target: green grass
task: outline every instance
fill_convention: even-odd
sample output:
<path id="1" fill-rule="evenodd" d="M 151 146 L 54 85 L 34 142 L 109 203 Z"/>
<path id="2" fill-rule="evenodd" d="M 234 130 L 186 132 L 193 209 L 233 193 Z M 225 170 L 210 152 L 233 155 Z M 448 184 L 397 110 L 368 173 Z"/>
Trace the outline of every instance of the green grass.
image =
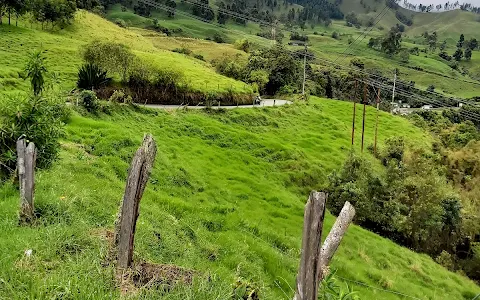
<path id="1" fill-rule="evenodd" d="M 119 294 L 113 279 L 113 268 L 101 266 L 107 245 L 101 233 L 112 228 L 122 196 L 129 163 L 144 134 L 150 131 L 158 142 L 158 156 L 141 205 L 137 229 L 134 259 L 166 264 L 174 264 L 193 269 L 210 276 L 210 282 L 201 277 L 193 288 L 180 287 L 169 294 L 141 292 L 136 298 L 189 299 L 227 299 L 233 282 L 239 277 L 252 282 L 260 289 L 262 299 L 290 299 L 299 261 L 304 204 L 310 189 L 319 189 L 326 183 L 328 174 L 339 167 L 350 151 L 350 139 L 352 103 L 313 98 L 310 105 L 297 104 L 287 107 L 207 113 L 202 111 L 156 111 L 122 108 L 113 108 L 114 113 L 93 118 L 74 114 L 66 128 L 67 137 L 62 143 L 60 158 L 52 168 L 38 173 L 36 185 L 36 206 L 41 226 L 17 227 L 18 193 L 8 182 L 0 190 L 0 299 L 36 299 L 45 298 L 94 299 L 117 298 Z M 480 289 L 465 277 L 446 271 L 426 255 L 417 254 L 356 226 L 351 226 L 332 263 L 339 276 L 391 291 L 401 292 L 423 299 L 471 299 Z M 432 143 L 430 137 L 404 119 L 380 113 L 379 143 L 392 136 L 405 136 L 408 142 L 427 147 Z M 404 299 L 396 294 L 354 285 L 362 299 Z M 373 143 L 375 110 L 367 108 L 366 145 Z M 355 150 L 360 148 L 361 109 L 359 106 Z M 335 218 L 327 214 L 326 229 L 330 228 Z M 31 259 L 23 256 L 26 249 L 34 250 Z"/>
<path id="2" fill-rule="evenodd" d="M 5 25 L 0 25 L 0 63 L 2 67 L 0 71 L 0 89 L 12 94 L 28 90 L 28 84 L 17 75 L 22 71 L 27 59 L 29 51 L 36 49 L 45 50 L 47 60 L 46 64 L 51 74 L 56 73 L 62 90 L 72 90 L 76 83 L 78 68 L 82 63 L 81 51 L 83 46 L 94 40 L 111 41 L 122 43 L 130 47 L 137 55 L 160 68 L 176 70 L 184 75 L 184 79 L 193 91 L 224 92 L 230 89 L 237 93 L 252 92 L 251 88 L 243 83 L 227 77 L 217 74 L 211 65 L 190 57 L 155 47 L 151 40 L 136 32 L 121 28 L 96 15 L 81 10 L 77 15 L 73 25 L 64 30 L 50 31 L 41 30 L 40 25 L 21 23 L 19 27 Z"/>

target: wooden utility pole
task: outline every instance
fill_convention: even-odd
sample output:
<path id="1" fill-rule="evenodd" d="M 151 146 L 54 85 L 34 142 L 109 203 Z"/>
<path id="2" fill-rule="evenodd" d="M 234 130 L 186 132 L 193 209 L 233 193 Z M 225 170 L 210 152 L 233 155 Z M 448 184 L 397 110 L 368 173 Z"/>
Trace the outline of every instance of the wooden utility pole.
<path id="1" fill-rule="evenodd" d="M 20 223 L 30 223 L 34 217 L 34 196 L 35 182 L 36 150 L 34 143 L 29 143 L 28 147 L 25 139 L 22 136 L 17 142 L 16 149 L 17 147 L 17 165 L 19 181 L 20 199 Z"/>
<path id="2" fill-rule="evenodd" d="M 328 266 L 355 214 L 355 210 L 349 202 L 346 202 L 333 227 L 322 246 L 321 241 L 327 196 L 325 193 L 317 192 L 311 192 L 305 208 L 301 258 L 297 277 L 296 290 L 294 300 L 318 300 L 318 289 L 322 281 L 328 273 Z"/>
<path id="3" fill-rule="evenodd" d="M 363 154 L 364 148 L 364 143 L 365 127 L 366 109 L 367 91 L 367 85 L 368 84 L 364 83 L 364 91 L 363 108 L 363 117 L 362 132 L 362 136 L 361 151 Z"/>
<path id="4" fill-rule="evenodd" d="M 394 103 L 395 99 L 396 85 L 397 75 L 397 71 L 395 68 L 394 73 L 395 73 L 394 76 L 394 81 L 392 95 L 391 111 L 392 115 L 394 111 Z"/>
<path id="5" fill-rule="evenodd" d="M 353 118 L 352 131 L 352 135 L 351 139 L 352 147 L 354 146 L 355 126 L 356 116 L 356 105 L 357 87 L 357 80 L 355 80 L 355 86 L 353 102 Z"/>
<path id="6" fill-rule="evenodd" d="M 374 149 L 374 153 L 375 157 L 377 153 L 377 146 L 378 134 L 379 116 L 379 110 L 380 98 L 381 90 L 382 89 L 378 88 L 377 99 L 377 106 L 376 119 L 375 132 Z"/>
<path id="7" fill-rule="evenodd" d="M 305 43 L 305 47 L 304 60 L 303 77 L 303 78 L 302 95 L 305 96 L 305 92 L 306 78 L 306 60 L 308 48 L 307 47 L 307 43 Z"/>
<path id="8" fill-rule="evenodd" d="M 134 237 L 136 228 L 136 224 L 139 214 L 139 205 L 155 160 L 157 148 L 153 137 L 149 134 L 144 137 L 143 144 L 137 151 L 132 161 L 129 169 L 123 201 L 116 227 L 115 240 L 118 252 L 117 261 L 118 268 L 126 268 L 130 267 L 133 259 L 134 241 Z"/>

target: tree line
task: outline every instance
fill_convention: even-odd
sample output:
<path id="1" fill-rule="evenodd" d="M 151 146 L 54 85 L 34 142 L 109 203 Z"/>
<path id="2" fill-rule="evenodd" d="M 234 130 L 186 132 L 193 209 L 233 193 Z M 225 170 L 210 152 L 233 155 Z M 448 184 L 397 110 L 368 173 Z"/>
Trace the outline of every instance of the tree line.
<path id="1" fill-rule="evenodd" d="M 42 24 L 42 27 L 50 24 L 52 28 L 58 26 L 62 28 L 72 23 L 77 7 L 82 8 L 82 0 L 4 0 L 0 0 L 0 23 L 1 25 L 5 16 L 8 18 L 8 24 L 11 24 L 12 17 L 16 19 L 16 24 L 18 24 L 18 18 L 28 13 L 30 14 L 33 20 Z"/>

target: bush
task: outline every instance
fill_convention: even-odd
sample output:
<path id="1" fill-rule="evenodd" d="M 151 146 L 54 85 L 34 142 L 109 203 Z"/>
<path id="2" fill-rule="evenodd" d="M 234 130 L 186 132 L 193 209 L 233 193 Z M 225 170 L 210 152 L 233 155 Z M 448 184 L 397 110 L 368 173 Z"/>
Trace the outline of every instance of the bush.
<path id="1" fill-rule="evenodd" d="M 103 70 L 95 64 L 89 63 L 83 65 L 79 70 L 78 74 L 77 87 L 81 89 L 88 89 L 90 90 L 97 89 L 107 84 L 111 79 L 107 77 L 107 72 Z"/>
<path id="2" fill-rule="evenodd" d="M 199 54 L 195 54 L 193 57 L 199 60 L 204 61 L 205 61 L 205 59 L 203 55 Z"/>
<path id="3" fill-rule="evenodd" d="M 132 98 L 131 96 L 126 94 L 122 91 L 120 90 L 116 90 L 109 99 L 109 102 L 115 103 L 132 104 L 133 102 Z"/>
<path id="4" fill-rule="evenodd" d="M 93 113 L 97 111 L 99 107 L 99 103 L 98 99 L 96 95 L 93 91 L 85 90 L 79 93 L 77 97 L 78 97 L 78 103 L 88 111 L 88 112 Z"/>
<path id="5" fill-rule="evenodd" d="M 130 49 L 123 44 L 108 42 L 94 41 L 85 47 L 84 54 L 84 58 L 87 63 L 94 64 L 106 71 L 111 75 L 116 74 L 121 77 L 123 81 L 127 81 L 129 75 L 133 69 L 136 57 Z"/>
<path id="6" fill-rule="evenodd" d="M 187 55 L 187 56 L 192 54 L 192 51 L 190 49 L 183 47 L 181 48 L 176 48 L 171 51 L 173 52 L 183 54 Z"/>
<path id="7" fill-rule="evenodd" d="M 439 56 L 443 59 L 447 61 L 451 61 L 452 59 L 452 58 L 447 52 L 443 51 L 439 53 Z"/>
<path id="8" fill-rule="evenodd" d="M 334 31 L 331 36 L 331 37 L 335 39 L 339 39 L 339 34 L 335 31 Z"/>
<path id="9" fill-rule="evenodd" d="M 42 168 L 49 167 L 57 157 L 60 147 L 59 139 L 64 135 L 63 127 L 65 122 L 69 119 L 70 111 L 62 100 L 54 99 L 48 99 L 39 97 L 23 98 L 17 98 L 13 99 L 4 97 L 0 97 L 0 132 L 3 132 L 0 136 L 0 177 L 5 177 L 12 173 L 16 167 L 16 142 L 19 137 L 24 135 L 27 140 L 35 143 L 37 150 L 37 167 Z"/>
<path id="10" fill-rule="evenodd" d="M 246 39 L 244 39 L 235 42 L 235 48 L 237 49 L 245 52 L 248 53 L 252 50 L 253 44 L 253 43 Z"/>
<path id="11" fill-rule="evenodd" d="M 217 43 L 226 43 L 226 38 L 222 35 L 219 33 L 215 33 L 213 36 L 212 40 L 216 42 Z"/>
<path id="12" fill-rule="evenodd" d="M 127 26 L 126 22 L 122 19 L 115 19 L 114 23 L 120 27 L 125 28 L 127 28 Z"/>

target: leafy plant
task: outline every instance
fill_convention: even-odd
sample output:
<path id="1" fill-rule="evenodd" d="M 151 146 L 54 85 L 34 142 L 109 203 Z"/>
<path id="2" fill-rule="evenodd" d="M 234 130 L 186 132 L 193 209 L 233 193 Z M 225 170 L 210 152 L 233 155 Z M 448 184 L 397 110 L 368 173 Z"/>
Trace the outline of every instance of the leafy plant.
<path id="1" fill-rule="evenodd" d="M 116 90 L 109 99 L 109 102 L 115 103 L 132 104 L 133 102 L 132 98 L 131 96 L 126 94 L 122 91 L 120 90 Z"/>
<path id="2" fill-rule="evenodd" d="M 30 54 L 29 58 L 24 70 L 26 74 L 25 80 L 26 78 L 30 78 L 31 87 L 35 96 L 39 96 L 44 89 L 45 85 L 45 80 L 44 75 L 48 72 L 45 63 L 45 57 L 43 57 L 43 51 L 38 50 Z"/>
<path id="3" fill-rule="evenodd" d="M 321 288 L 319 292 L 319 299 L 324 300 L 359 300 L 359 298 L 349 285 L 345 283 L 345 289 L 344 289 L 337 285 L 335 277 L 336 271 L 334 271 L 329 273 L 325 279 L 322 282 Z"/>
<path id="4" fill-rule="evenodd" d="M 63 127 L 65 122 L 68 120 L 70 111 L 65 105 L 63 101 L 55 99 L 46 99 L 41 97 L 19 98 L 14 99 L 3 97 L 0 101 L 0 175 L 3 176 L 10 174 L 15 170 L 16 160 L 16 142 L 19 137 L 24 135 L 27 140 L 35 143 L 38 152 L 37 157 L 37 166 L 41 168 L 50 166 L 57 156 L 60 148 L 59 140 L 64 134 Z"/>
<path id="5" fill-rule="evenodd" d="M 93 91 L 85 90 L 79 93 L 77 97 L 81 106 L 83 106 L 87 111 L 92 113 L 97 111 L 99 107 L 98 99 L 96 95 Z"/>
<path id="6" fill-rule="evenodd" d="M 104 85 L 108 83 L 112 79 L 107 77 L 107 72 L 102 70 L 100 67 L 95 64 L 91 63 L 87 63 L 82 66 L 79 70 L 78 75 L 77 87 L 83 89 L 87 89 L 92 90 L 97 89 Z"/>

